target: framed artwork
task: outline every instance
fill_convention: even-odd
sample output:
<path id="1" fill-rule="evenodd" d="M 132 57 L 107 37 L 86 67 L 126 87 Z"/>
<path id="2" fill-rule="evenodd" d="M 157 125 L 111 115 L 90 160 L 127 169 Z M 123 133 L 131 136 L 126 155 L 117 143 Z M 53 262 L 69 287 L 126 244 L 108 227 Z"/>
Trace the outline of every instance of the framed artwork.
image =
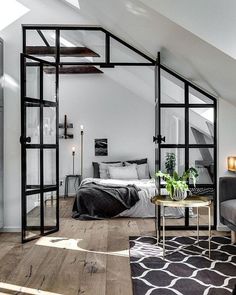
<path id="1" fill-rule="evenodd" d="M 95 139 L 95 156 L 108 156 L 108 140 L 103 138 L 104 139 Z"/>

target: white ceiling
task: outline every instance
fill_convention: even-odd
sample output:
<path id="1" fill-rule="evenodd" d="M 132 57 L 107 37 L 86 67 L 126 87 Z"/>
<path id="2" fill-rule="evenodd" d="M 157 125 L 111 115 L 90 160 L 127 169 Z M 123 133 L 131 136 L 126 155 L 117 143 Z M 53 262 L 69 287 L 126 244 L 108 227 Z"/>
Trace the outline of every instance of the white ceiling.
<path id="1" fill-rule="evenodd" d="M 106 28 L 115 34 L 154 58 L 159 50 L 161 50 L 162 62 L 175 71 L 216 96 L 226 99 L 236 105 L 236 63 L 235 59 L 217 48 L 208 42 L 199 37 L 195 30 L 195 34 L 190 32 L 190 28 L 186 29 L 176 23 L 157 11 L 157 8 L 151 5 L 156 1 L 148 0 L 79 0 L 80 6 L 80 10 L 76 9 L 77 13 L 87 17 L 93 22 Z M 221 45 L 224 43 L 221 38 L 222 33 L 212 25 L 211 29 L 208 34 L 210 35 L 211 30 L 215 32 L 215 40 L 218 35 L 218 41 Z M 221 24 L 224 19 L 226 29 L 227 19 L 226 13 L 222 13 L 222 19 L 217 21 Z M 200 1 L 198 13 L 204 14 L 203 1 Z M 169 6 L 175 12 L 174 0 L 168 0 Z M 162 12 L 167 14 L 168 8 L 167 3 L 166 6 L 162 6 Z M 182 17 L 176 10 L 176 21 Z M 157 0 L 156 2 L 164 3 L 166 0 Z M 202 28 L 202 20 L 200 25 L 198 35 L 200 35 L 200 28 Z M 219 11 L 221 8 L 214 8 L 214 11 Z M 217 5 L 220 1 L 218 0 L 213 2 Z M 185 0 L 179 1 L 182 6 Z M 197 17 L 194 23 L 197 28 Z M 189 11 L 185 9 L 186 15 Z M 231 12 L 231 17 L 233 20 L 233 15 Z M 208 10 L 212 7 L 208 6 Z"/>
<path id="2" fill-rule="evenodd" d="M 236 0 L 226 0 L 228 1 L 220 0 L 177 0 L 139 0 L 156 11 L 162 14 L 171 20 L 204 40 L 235 59 L 236 57 Z"/>

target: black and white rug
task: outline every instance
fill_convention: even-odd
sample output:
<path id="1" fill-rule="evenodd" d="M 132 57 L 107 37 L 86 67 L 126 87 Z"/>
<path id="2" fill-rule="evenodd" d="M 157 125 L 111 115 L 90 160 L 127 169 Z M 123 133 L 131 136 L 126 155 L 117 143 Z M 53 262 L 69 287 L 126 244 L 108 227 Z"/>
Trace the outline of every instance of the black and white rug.
<path id="1" fill-rule="evenodd" d="M 208 242 L 206 237 L 201 237 L 198 245 L 195 238 L 191 237 L 166 237 L 166 250 L 178 249 L 168 254 L 163 260 L 162 253 L 162 248 L 156 245 L 156 238 L 147 236 L 145 237 L 130 237 L 130 261 L 133 290 L 134 295 L 200 295 L 204 295 L 208 294 L 215 295 L 227 295 L 231 294 L 236 284 L 236 245 L 231 245 L 230 238 L 224 237 L 213 237 L 211 244 L 211 259 L 208 258 Z M 185 249 L 180 247 L 185 246 Z"/>

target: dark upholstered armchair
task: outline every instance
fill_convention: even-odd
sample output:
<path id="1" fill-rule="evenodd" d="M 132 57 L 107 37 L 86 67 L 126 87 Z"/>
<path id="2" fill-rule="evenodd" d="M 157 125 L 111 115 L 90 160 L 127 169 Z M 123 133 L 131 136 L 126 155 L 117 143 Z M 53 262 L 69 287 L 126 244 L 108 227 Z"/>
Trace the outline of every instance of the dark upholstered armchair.
<path id="1" fill-rule="evenodd" d="M 235 243 L 236 241 L 236 188 L 236 177 L 221 177 L 219 183 L 219 199 L 220 205 L 220 220 L 223 224 L 228 226 L 231 230 L 231 234 L 232 242 Z"/>

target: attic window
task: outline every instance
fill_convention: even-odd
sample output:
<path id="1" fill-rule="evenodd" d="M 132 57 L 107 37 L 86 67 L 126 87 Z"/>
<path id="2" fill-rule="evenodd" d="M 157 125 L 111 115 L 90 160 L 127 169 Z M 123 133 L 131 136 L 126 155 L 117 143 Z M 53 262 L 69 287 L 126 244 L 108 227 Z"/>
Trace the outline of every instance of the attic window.
<path id="1" fill-rule="evenodd" d="M 79 0 L 65 0 L 66 2 L 75 7 L 79 9 L 80 9 L 80 7 Z"/>

